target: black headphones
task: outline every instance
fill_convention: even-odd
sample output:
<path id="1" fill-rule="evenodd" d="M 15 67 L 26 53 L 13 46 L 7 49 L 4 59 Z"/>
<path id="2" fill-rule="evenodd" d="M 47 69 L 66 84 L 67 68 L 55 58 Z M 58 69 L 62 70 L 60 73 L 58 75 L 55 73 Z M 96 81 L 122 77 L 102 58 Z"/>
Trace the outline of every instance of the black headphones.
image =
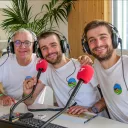
<path id="1" fill-rule="evenodd" d="M 42 33 L 41 36 L 46 35 L 48 33 L 49 36 L 50 34 L 51 33 L 51 36 L 53 34 L 57 36 L 60 41 L 60 45 L 61 47 L 62 53 L 68 53 L 66 52 L 70 53 L 70 47 L 68 42 L 65 36 L 61 35 L 57 34 L 59 33 L 54 32 L 44 32 L 46 33 Z M 41 51 L 40 47 L 39 49 L 39 45 L 38 43 L 37 53 L 38 57 L 43 58 Z"/>
<path id="2" fill-rule="evenodd" d="M 119 43 L 122 44 L 122 40 L 119 35 L 118 31 L 116 27 L 109 23 L 107 24 L 111 27 L 112 31 L 112 36 L 111 36 L 113 48 L 116 49 L 117 48 Z M 85 34 L 84 32 L 81 40 L 81 42 L 83 49 L 83 51 L 86 52 L 91 55 L 91 53 L 90 48 L 89 48 L 87 39 L 85 35 Z"/>
<path id="3" fill-rule="evenodd" d="M 9 54 L 10 53 L 14 53 L 12 54 L 16 53 L 14 51 L 14 41 L 13 43 L 12 39 L 17 32 L 21 32 L 19 31 L 21 30 L 22 33 L 22 30 L 23 29 L 23 33 L 25 31 L 27 31 L 31 33 L 34 40 L 33 49 L 33 53 L 36 53 L 37 49 L 37 38 L 35 33 L 30 30 L 27 29 L 22 28 L 20 29 L 19 28 L 19 30 L 14 32 L 8 39 L 7 53 Z"/>

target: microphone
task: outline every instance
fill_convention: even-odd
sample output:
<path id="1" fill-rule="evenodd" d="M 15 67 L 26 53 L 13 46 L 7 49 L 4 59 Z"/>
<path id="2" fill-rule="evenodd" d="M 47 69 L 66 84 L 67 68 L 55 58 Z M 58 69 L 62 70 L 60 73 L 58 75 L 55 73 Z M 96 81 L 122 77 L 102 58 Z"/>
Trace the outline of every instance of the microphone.
<path id="1" fill-rule="evenodd" d="M 94 68 L 93 70 L 92 66 L 88 65 L 85 65 L 81 67 L 77 75 L 77 79 L 80 81 L 84 81 L 82 82 L 86 84 L 92 79 L 94 72 Z"/>
<path id="2" fill-rule="evenodd" d="M 45 128 L 48 124 L 59 116 L 68 109 L 70 105 L 74 99 L 81 86 L 83 83 L 87 84 L 91 79 L 94 73 L 94 72 L 93 68 L 89 65 L 85 65 L 81 67 L 77 75 L 77 79 L 79 80 L 70 97 L 68 101 L 67 102 L 66 106 L 62 109 L 63 110 L 59 112 L 53 116 L 43 124 L 40 128 Z"/>
<path id="3" fill-rule="evenodd" d="M 36 65 L 36 70 L 38 71 L 36 84 L 33 86 L 33 90 L 32 91 L 31 93 L 34 94 L 32 92 L 33 92 L 35 91 L 36 86 L 38 82 L 38 80 L 41 74 L 41 72 L 45 72 L 47 68 L 48 64 L 46 60 L 44 59 L 40 59 Z"/>
<path id="4" fill-rule="evenodd" d="M 9 117 L 9 121 L 13 122 L 12 121 L 12 114 L 14 110 L 17 106 L 19 104 L 23 101 L 27 99 L 32 96 L 36 88 L 39 78 L 41 74 L 41 72 L 45 72 L 47 68 L 48 64 L 46 60 L 42 59 L 41 60 L 40 59 L 36 65 L 36 70 L 38 71 L 37 76 L 37 80 L 35 85 L 34 85 L 31 93 L 20 100 L 15 104 L 11 106 L 10 111 Z"/>

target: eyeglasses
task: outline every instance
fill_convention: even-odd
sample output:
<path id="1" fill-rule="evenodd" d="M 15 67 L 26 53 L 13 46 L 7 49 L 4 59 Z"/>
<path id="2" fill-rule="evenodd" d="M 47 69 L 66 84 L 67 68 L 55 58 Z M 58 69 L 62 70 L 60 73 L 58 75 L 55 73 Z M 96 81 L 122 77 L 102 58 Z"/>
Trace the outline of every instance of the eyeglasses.
<path id="1" fill-rule="evenodd" d="M 21 40 L 16 40 L 15 42 L 14 40 L 14 45 L 17 47 L 21 46 L 22 44 L 26 47 L 29 47 L 30 46 L 32 42 L 31 42 L 27 40 L 23 42 L 19 41 Z"/>

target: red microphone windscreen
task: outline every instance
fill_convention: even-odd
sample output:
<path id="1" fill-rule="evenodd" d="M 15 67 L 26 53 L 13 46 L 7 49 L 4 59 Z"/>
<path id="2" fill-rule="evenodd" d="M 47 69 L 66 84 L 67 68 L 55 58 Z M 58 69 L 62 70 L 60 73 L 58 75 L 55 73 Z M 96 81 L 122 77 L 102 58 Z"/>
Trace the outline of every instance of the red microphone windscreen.
<path id="1" fill-rule="evenodd" d="M 39 71 L 39 69 L 42 69 L 42 72 L 45 72 L 47 68 L 48 64 L 46 60 L 44 59 L 40 59 L 36 65 L 36 70 Z"/>
<path id="2" fill-rule="evenodd" d="M 77 79 L 80 80 L 80 79 L 83 80 L 83 81 L 85 84 L 89 82 L 91 79 L 94 73 L 94 68 L 93 70 L 92 66 L 88 65 L 85 65 L 81 67 L 77 75 Z"/>

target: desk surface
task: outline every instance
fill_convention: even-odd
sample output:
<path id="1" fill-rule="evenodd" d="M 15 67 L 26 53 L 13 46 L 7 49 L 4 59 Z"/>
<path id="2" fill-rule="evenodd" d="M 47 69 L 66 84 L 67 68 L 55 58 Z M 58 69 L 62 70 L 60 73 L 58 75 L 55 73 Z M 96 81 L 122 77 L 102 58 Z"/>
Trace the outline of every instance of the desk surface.
<path id="1" fill-rule="evenodd" d="M 75 121 L 74 118 L 70 120 L 69 118 L 65 119 L 67 118 L 63 118 L 63 116 L 61 116 L 59 117 L 53 121 L 51 122 L 53 123 L 68 127 L 69 128 L 73 128 L 78 127 L 83 128 L 87 127 L 85 128 L 95 128 L 93 127 L 98 128 L 127 128 L 128 126 L 128 124 L 121 123 L 116 121 L 101 117 L 97 117 L 90 121 L 85 124 L 83 122 L 79 121 L 79 120 L 77 117 Z M 45 111 L 43 112 L 33 112 L 35 117 L 39 116 L 37 115 L 42 115 L 40 114 L 46 115 L 46 118 L 44 119 L 45 121 L 54 115 L 56 112 Z M 15 112 L 27 112 L 27 108 L 26 107 L 23 103 L 21 104 L 16 108 Z M 3 114 L 7 114 L 9 113 L 10 107 L 4 107 L 0 106 L 0 117 Z"/>

